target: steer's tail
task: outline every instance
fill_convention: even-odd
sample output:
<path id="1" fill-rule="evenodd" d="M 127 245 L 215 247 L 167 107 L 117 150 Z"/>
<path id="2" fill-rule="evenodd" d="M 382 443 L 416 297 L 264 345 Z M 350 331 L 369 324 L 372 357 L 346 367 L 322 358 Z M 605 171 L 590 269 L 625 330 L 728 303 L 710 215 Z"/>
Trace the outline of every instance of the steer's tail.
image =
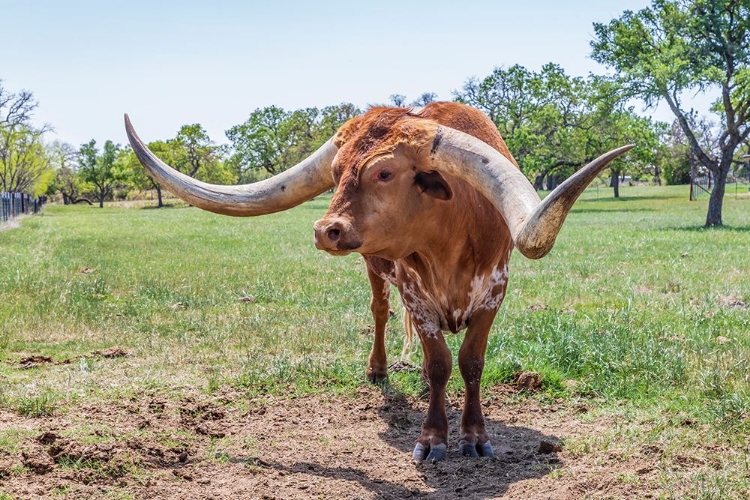
<path id="1" fill-rule="evenodd" d="M 405 308 L 403 311 L 403 324 L 405 336 L 401 355 L 401 359 L 404 360 L 408 359 L 413 349 L 414 331 L 414 327 L 409 315 Z"/>

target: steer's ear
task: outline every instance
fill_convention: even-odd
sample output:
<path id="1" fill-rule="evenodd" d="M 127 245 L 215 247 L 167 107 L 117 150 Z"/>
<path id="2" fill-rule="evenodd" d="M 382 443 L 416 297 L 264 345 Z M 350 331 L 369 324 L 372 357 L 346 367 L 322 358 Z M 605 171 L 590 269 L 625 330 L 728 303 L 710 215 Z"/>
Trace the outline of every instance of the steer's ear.
<path id="1" fill-rule="evenodd" d="M 415 177 L 415 184 L 421 188 L 423 193 L 424 193 L 441 200 L 450 200 L 453 195 L 450 187 L 441 174 L 436 171 L 431 171 L 429 172 L 418 172 Z"/>

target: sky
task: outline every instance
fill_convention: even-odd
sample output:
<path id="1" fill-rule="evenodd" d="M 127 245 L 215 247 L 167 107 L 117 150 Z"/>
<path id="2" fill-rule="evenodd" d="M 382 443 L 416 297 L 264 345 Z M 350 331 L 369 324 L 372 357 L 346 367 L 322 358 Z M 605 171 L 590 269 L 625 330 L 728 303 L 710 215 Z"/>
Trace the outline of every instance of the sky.
<path id="1" fill-rule="evenodd" d="M 536 72 L 547 62 L 559 63 L 569 75 L 605 74 L 608 70 L 589 58 L 594 22 L 607 22 L 627 10 L 638 10 L 650 4 L 648 0 L 515 1 L 393 1 L 215 1 L 0 0 L 0 77 L 7 91 L 31 90 L 39 103 L 33 122 L 51 124 L 55 132 L 47 137 L 78 145 L 88 141 L 127 143 L 121 116 L 127 111 L 141 137 L 148 142 L 174 137 L 181 125 L 200 122 L 217 144 L 227 142 L 224 131 L 245 121 L 254 109 L 272 105 L 293 109 L 351 102 L 361 107 L 387 102 L 391 94 L 403 94 L 410 100 L 428 91 L 447 101 L 471 77 L 486 77 L 495 67 L 520 64 Z M 654 118 L 671 122 L 668 110 L 658 109 Z"/>

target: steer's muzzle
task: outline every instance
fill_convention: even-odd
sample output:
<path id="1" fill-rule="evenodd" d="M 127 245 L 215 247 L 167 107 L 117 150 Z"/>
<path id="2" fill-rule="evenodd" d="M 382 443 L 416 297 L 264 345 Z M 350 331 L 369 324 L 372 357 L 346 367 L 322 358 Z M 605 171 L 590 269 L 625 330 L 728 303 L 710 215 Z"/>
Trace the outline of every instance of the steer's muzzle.
<path id="1" fill-rule="evenodd" d="M 316 221 L 314 225 L 315 241 L 316 248 L 323 250 L 336 255 L 342 255 L 347 254 L 361 246 L 362 242 L 352 225 L 347 219 L 338 217 L 334 218 L 324 218 Z"/>

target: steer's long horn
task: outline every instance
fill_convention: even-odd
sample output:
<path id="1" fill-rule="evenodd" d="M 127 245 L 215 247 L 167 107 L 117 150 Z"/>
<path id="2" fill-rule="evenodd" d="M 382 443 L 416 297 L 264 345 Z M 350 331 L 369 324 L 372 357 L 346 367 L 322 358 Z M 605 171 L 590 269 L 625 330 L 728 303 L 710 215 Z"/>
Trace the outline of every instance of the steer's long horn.
<path id="1" fill-rule="evenodd" d="M 127 114 L 125 114 L 125 125 L 129 141 L 137 157 L 155 179 L 167 189 L 186 201 L 197 207 L 220 214 L 235 216 L 256 216 L 286 210 L 302 203 L 326 191 L 334 186 L 331 171 L 331 164 L 338 150 L 331 139 L 305 160 L 274 177 L 252 184 L 229 186 L 210 184 L 196 180 L 179 172 L 157 158 L 147 147 L 136 134 Z"/>
<path id="2" fill-rule="evenodd" d="M 509 227 L 515 245 L 527 258 L 538 259 L 547 254 L 553 246 L 560 228 L 574 202 L 588 185 L 614 158 L 631 149 L 634 145 L 627 145 L 611 151 L 594 160 L 571 176 L 542 201 L 528 180 L 514 164 L 496 150 L 484 142 L 472 136 L 451 128 L 438 126 L 432 145 L 431 158 L 435 169 L 463 179 L 484 194 L 501 213 Z"/>

